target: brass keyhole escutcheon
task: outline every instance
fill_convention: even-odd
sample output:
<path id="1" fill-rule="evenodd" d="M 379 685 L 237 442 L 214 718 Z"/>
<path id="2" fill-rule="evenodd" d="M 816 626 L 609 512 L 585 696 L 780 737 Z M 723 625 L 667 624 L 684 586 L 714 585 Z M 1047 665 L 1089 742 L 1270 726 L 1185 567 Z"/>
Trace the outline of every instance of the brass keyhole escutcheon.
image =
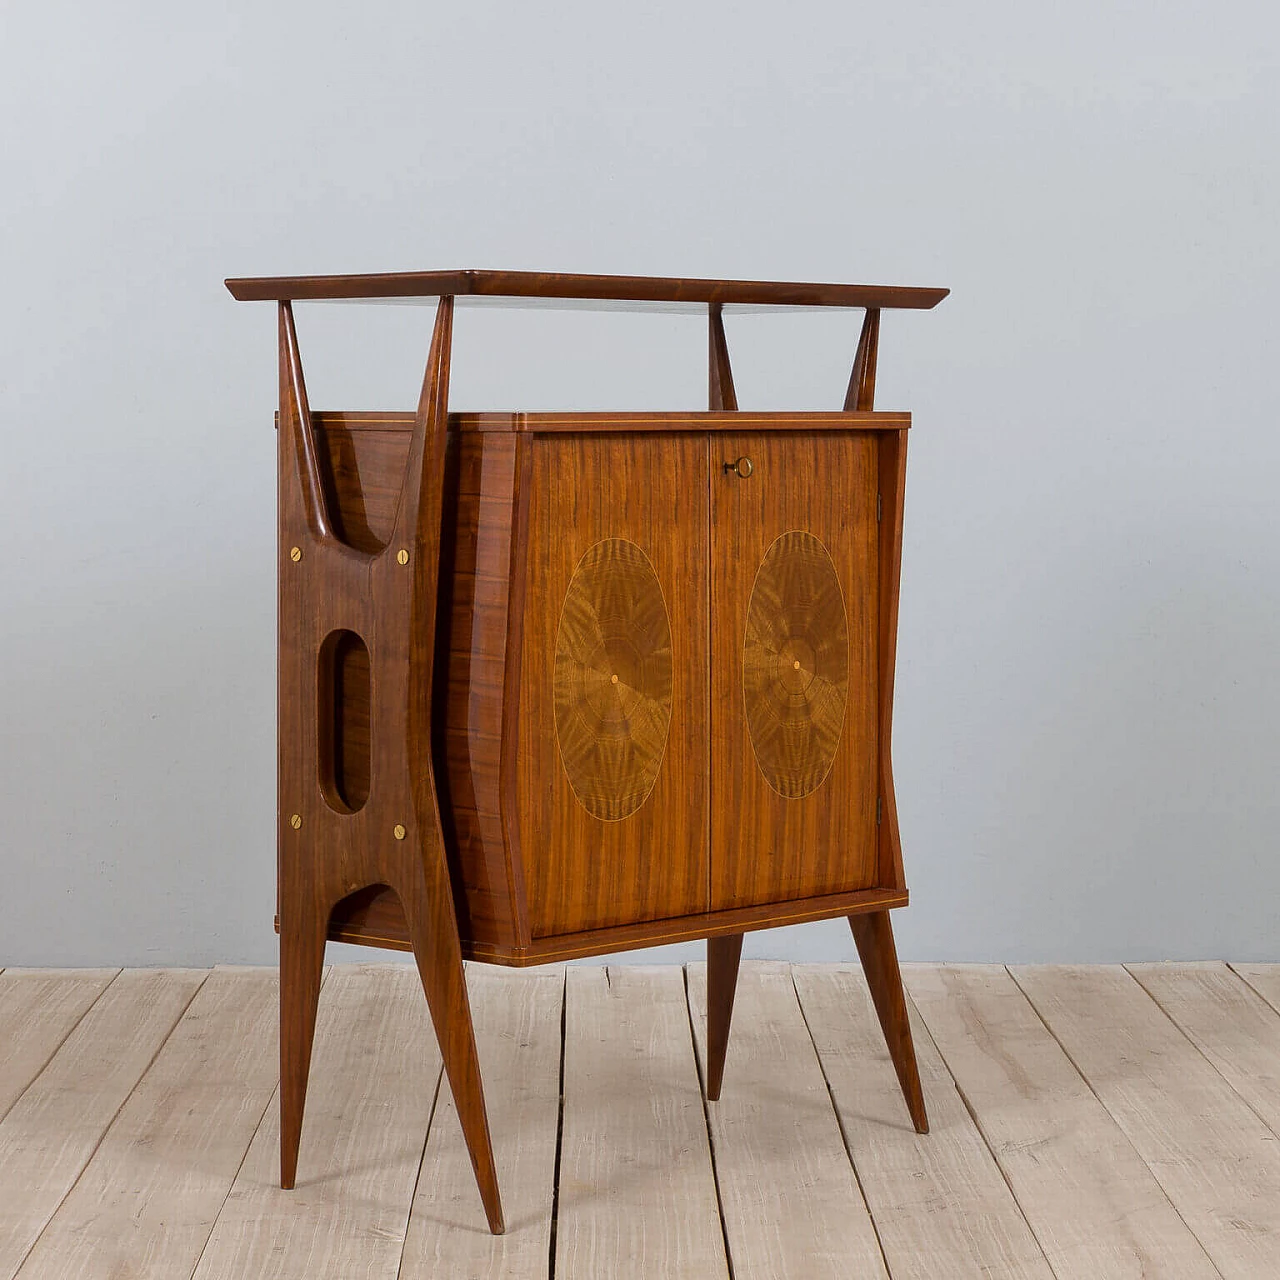
<path id="1" fill-rule="evenodd" d="M 749 477 L 753 474 L 754 466 L 749 456 L 742 456 L 731 462 L 726 461 L 723 465 L 723 469 L 726 474 L 731 472 L 744 479 Z"/>

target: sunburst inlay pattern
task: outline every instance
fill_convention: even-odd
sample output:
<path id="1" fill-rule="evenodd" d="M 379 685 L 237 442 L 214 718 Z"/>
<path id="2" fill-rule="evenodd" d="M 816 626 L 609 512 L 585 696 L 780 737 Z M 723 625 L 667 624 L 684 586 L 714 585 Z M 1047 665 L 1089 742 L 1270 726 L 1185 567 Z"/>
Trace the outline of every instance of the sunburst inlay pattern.
<path id="1" fill-rule="evenodd" d="M 602 821 L 621 821 L 637 811 L 651 792 L 660 770 L 671 719 L 673 673 L 670 622 L 662 590 L 652 564 L 639 545 L 613 537 L 596 543 L 584 554 L 570 581 L 558 624 L 553 680 L 555 723 L 561 760 L 575 796 L 588 812 Z"/>
<path id="2" fill-rule="evenodd" d="M 785 798 L 801 798 L 815 791 L 829 773 L 840 742 L 847 700 L 849 660 L 849 630 L 844 600 L 833 560 L 821 540 L 809 532 L 796 530 L 778 536 L 761 562 L 748 606 L 743 653 L 744 706 L 753 750 L 760 771 L 770 786 Z"/>

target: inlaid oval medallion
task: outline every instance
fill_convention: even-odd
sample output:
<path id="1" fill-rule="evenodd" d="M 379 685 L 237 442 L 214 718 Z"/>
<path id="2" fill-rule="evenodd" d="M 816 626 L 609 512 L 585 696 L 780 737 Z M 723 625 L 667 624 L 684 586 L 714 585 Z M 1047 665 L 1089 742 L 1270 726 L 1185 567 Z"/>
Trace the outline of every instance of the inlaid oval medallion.
<path id="1" fill-rule="evenodd" d="M 651 562 L 640 547 L 626 539 L 612 538 L 595 543 L 581 558 L 567 589 L 557 630 L 553 682 L 556 734 L 563 766 L 577 800 L 596 818 L 616 822 L 636 812 L 651 792 L 662 764 L 671 717 L 673 679 L 670 622 L 662 590 Z"/>
<path id="2" fill-rule="evenodd" d="M 748 606 L 743 653 L 744 706 L 753 751 L 762 775 L 773 789 L 786 798 L 801 798 L 815 791 L 830 771 L 841 737 L 847 698 L 849 661 L 849 629 L 843 594 L 832 558 L 821 540 L 809 532 L 797 530 L 782 534 L 770 546 L 759 567 Z"/>

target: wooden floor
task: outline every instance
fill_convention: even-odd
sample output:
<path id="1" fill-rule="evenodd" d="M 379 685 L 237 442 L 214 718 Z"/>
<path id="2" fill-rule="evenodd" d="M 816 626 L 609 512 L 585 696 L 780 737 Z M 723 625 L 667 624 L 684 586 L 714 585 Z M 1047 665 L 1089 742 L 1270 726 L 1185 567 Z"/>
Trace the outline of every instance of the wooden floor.
<path id="1" fill-rule="evenodd" d="M 509 1231 L 489 1236 L 414 970 L 399 965 L 335 967 L 326 975 L 296 1191 L 279 1191 L 275 974 L 273 970 L 0 972 L 0 1279 L 174 1277 L 500 1277 L 608 1280 L 615 1277 L 928 1278 L 1280 1277 L 1280 966 L 910 967 L 906 973 L 932 1134 L 914 1135 L 858 968 L 743 964 L 721 1102 L 703 1103 L 704 968 L 569 967 L 518 973 L 474 967 L 469 978 Z"/>

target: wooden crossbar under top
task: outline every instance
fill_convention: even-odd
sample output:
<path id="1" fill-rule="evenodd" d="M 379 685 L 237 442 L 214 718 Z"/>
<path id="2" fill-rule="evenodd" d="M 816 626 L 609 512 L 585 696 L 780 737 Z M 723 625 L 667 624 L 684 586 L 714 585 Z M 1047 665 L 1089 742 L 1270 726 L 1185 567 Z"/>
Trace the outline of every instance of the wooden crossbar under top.
<path id="1" fill-rule="evenodd" d="M 390 300 L 440 297 L 539 300 L 571 306 L 575 303 L 672 305 L 677 308 L 715 303 L 730 306 L 787 306 L 904 309 L 931 309 L 950 293 L 947 288 L 930 288 L 828 283 L 752 281 L 482 270 L 239 278 L 226 279 L 226 287 L 237 300 Z"/>

